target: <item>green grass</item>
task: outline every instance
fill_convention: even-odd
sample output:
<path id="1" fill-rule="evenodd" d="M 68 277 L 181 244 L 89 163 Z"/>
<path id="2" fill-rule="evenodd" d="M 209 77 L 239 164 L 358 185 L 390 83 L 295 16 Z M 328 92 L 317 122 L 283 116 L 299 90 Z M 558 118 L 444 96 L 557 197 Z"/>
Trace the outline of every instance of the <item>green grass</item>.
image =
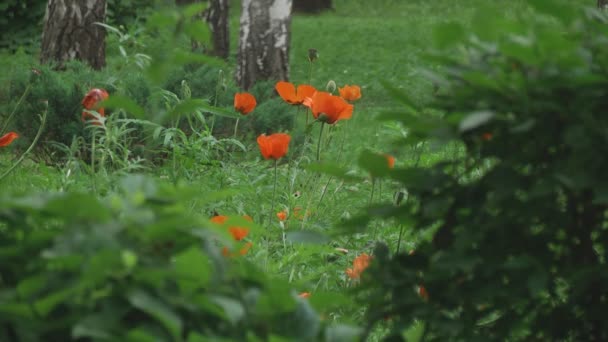
<path id="1" fill-rule="evenodd" d="M 297 83 L 308 83 L 309 67 L 307 56 L 309 48 L 317 48 L 320 58 L 314 63 L 311 84 L 322 90 L 331 79 L 339 86 L 354 84 L 361 85 L 363 96 L 355 105 L 354 118 L 326 131 L 326 146 L 323 150 L 323 160 L 335 162 L 361 176 L 366 176 L 357 166 L 358 154 L 365 149 L 394 154 L 398 165 L 411 165 L 417 162 L 417 152 L 407 147 L 391 144 L 392 138 L 404 134 L 403 128 L 392 124 L 378 122 L 375 118 L 379 112 L 401 110 L 398 102 L 392 99 L 382 87 L 381 80 L 397 86 L 421 105 L 432 99 L 433 84 L 420 72 L 426 68 L 440 68 L 425 58 L 425 52 L 432 48 L 433 25 L 452 20 L 467 24 L 485 1 L 479 0 L 382 0 L 367 1 L 335 0 L 335 10 L 316 16 L 295 16 L 292 23 L 291 80 Z M 368 231 L 358 234 L 336 234 L 330 243 L 319 245 L 284 245 L 282 230 L 270 209 L 273 183 L 272 162 L 261 160 L 253 135 L 244 134 L 242 140 L 248 152 L 227 154 L 213 166 L 196 166 L 187 177 L 183 174 L 178 181 L 187 182 L 204 196 L 226 188 L 237 189 L 236 196 L 210 204 L 191 203 L 191 212 L 210 216 L 213 211 L 251 215 L 262 228 L 258 235 L 251 236 L 254 247 L 248 257 L 268 273 L 289 279 L 298 290 L 311 292 L 342 291 L 351 286 L 344 272 L 358 253 L 370 252 L 374 241 L 384 241 L 394 250 L 400 226 L 398 222 L 375 222 Z M 290 220 L 287 231 L 303 228 L 333 235 L 335 224 L 355 215 L 368 204 L 372 185 L 369 179 L 360 183 L 346 183 L 330 177 L 306 171 L 300 167 L 314 157 L 314 143 L 302 158 L 291 156 L 290 162 L 279 165 L 278 194 L 274 212 L 299 206 L 312 212 L 306 221 Z M 85 171 L 66 166 L 55 168 L 31 161 L 23 165 L 2 184 L 3 191 L 21 193 L 33 190 L 90 190 L 91 178 Z M 458 152 L 458 146 L 425 146 L 419 163 L 427 165 Z M 396 186 L 387 182 L 376 190 L 374 201 L 391 201 Z M 363 311 L 347 307 L 344 311 L 336 310 L 331 317 L 341 321 L 355 321 Z M 523 1 L 497 3 L 506 15 L 514 15 L 524 7 Z M 117 175 L 97 174 L 97 185 L 109 191 Z M 235 51 L 238 33 L 238 8 L 234 9 L 231 22 L 232 47 Z M 161 179 L 170 178 L 171 162 L 162 167 L 146 171 Z M 11 162 L 7 151 L 0 151 L 3 168 Z M 416 237 L 405 240 L 405 249 L 414 247 Z M 335 252 L 334 247 L 345 247 L 350 253 L 343 255 Z M 111 65 L 116 65 L 118 56 L 108 56 Z M 300 127 L 305 119 L 301 111 L 297 120 Z M 318 125 L 312 133 L 313 141 L 318 137 Z M 219 103 L 227 107 L 231 103 Z"/>

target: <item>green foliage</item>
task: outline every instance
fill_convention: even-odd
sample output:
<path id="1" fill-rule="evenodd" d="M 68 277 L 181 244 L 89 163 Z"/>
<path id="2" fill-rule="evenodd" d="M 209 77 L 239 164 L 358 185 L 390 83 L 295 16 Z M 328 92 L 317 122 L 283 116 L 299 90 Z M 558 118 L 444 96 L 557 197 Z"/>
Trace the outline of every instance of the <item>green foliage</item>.
<path id="1" fill-rule="evenodd" d="M 439 46 L 457 46 L 431 56 L 445 66 L 442 72 L 430 73 L 438 83 L 439 90 L 431 106 L 439 115 L 432 116 L 424 112 L 413 112 L 412 108 L 382 117 L 401 123 L 409 129 L 409 138 L 398 140 L 401 146 L 419 142 L 418 137 L 432 142 L 457 144 L 457 153 L 427 167 L 408 167 L 391 170 L 387 176 L 407 189 L 408 198 L 399 205 L 378 206 L 346 225 L 351 227 L 376 217 L 393 218 L 408 225 L 417 244 L 414 254 L 404 250 L 398 254 L 378 253 L 359 294 L 372 303 L 367 316 L 371 326 L 389 316 L 392 323 L 391 340 L 470 341 L 587 341 L 608 339 L 608 330 L 603 317 L 608 308 L 607 244 L 608 240 L 607 162 L 608 144 L 606 109 L 608 105 L 608 44 L 608 15 L 591 8 L 583 9 L 564 1 L 533 1 L 536 11 L 524 15 L 518 20 L 501 19 L 500 36 L 490 40 L 482 39 L 487 32 L 482 20 L 478 20 L 472 31 L 457 28 L 458 24 L 440 25 L 434 33 Z M 374 159 L 369 156 L 361 160 L 364 165 Z M 420 292 L 420 285 L 428 292 L 428 298 Z M 458 45 L 452 40 L 457 36 L 463 38 Z"/>
<path id="2" fill-rule="evenodd" d="M 0 302 L 1 340 L 63 340 L 84 338 L 95 340 L 154 340 L 175 341 L 226 338 L 233 340 L 271 340 L 275 338 L 317 341 L 321 336 L 321 322 L 307 301 L 298 298 L 284 282 L 259 272 L 255 266 L 244 260 L 230 260 L 220 254 L 221 245 L 231 245 L 226 234 L 216 227 L 210 227 L 207 218 L 189 212 L 187 202 L 202 195 L 190 187 L 177 187 L 160 184 L 141 176 L 130 176 L 122 180 L 119 187 L 104 199 L 85 193 L 44 193 L 0 198 L 0 255 L 3 293 Z"/>

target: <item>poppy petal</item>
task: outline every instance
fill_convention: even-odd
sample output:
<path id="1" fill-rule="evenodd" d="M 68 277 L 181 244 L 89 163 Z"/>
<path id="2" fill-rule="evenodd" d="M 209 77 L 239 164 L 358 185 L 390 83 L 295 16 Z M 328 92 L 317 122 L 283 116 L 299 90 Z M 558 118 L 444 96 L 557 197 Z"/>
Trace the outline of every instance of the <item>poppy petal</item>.
<path id="1" fill-rule="evenodd" d="M 0 147 L 4 147 L 10 145 L 13 141 L 19 137 L 19 136 L 17 133 L 13 132 L 8 132 L 0 138 Z"/>
<path id="2" fill-rule="evenodd" d="M 298 104 L 298 99 L 296 95 L 296 91 L 295 87 L 292 83 L 283 81 L 279 81 L 275 86 L 275 88 L 280 97 L 285 101 L 291 104 Z"/>

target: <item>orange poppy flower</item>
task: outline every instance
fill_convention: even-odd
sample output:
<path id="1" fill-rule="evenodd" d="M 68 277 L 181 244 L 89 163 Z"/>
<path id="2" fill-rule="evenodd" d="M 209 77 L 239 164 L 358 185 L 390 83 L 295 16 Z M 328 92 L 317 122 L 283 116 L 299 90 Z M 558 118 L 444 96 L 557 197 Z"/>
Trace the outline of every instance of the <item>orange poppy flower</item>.
<path id="1" fill-rule="evenodd" d="M 308 298 L 312 295 L 308 292 L 303 292 L 298 295 L 301 298 Z"/>
<path id="2" fill-rule="evenodd" d="M 83 122 L 87 121 L 89 119 L 95 119 L 95 117 L 87 111 L 96 110 L 103 118 L 105 115 L 105 108 L 97 108 L 98 103 L 102 101 L 108 99 L 109 95 L 106 90 L 98 88 L 93 88 L 86 94 L 82 101 L 83 106 L 86 110 L 82 112 L 82 116 L 81 118 Z M 98 122 L 95 122 L 96 125 L 102 125 Z"/>
<path id="3" fill-rule="evenodd" d="M 331 95 L 330 93 L 317 91 L 313 96 L 305 101 L 305 105 L 311 108 L 312 113 L 315 119 L 318 119 L 329 124 L 333 124 L 339 120 L 347 119 L 351 119 L 354 106 L 349 104 L 343 99 L 337 96 Z"/>
<path id="4" fill-rule="evenodd" d="M 210 221 L 216 224 L 220 224 L 219 225 L 226 223 L 225 222 L 228 218 L 227 216 L 219 215 L 212 217 Z"/>
<path id="5" fill-rule="evenodd" d="M 276 133 L 268 136 L 264 134 L 258 136 L 257 140 L 261 153 L 265 159 L 273 159 L 277 160 L 281 158 L 287 154 L 288 150 L 288 146 L 291 138 L 288 134 L 280 133 Z"/>
<path id="6" fill-rule="evenodd" d="M 383 155 L 386 157 L 387 161 L 388 167 L 392 169 L 393 167 L 394 169 L 395 159 L 393 156 L 387 154 Z"/>
<path id="7" fill-rule="evenodd" d="M 19 136 L 17 133 L 13 132 L 8 132 L 0 138 L 0 147 L 5 147 L 11 144 L 14 140 L 18 138 Z"/>
<path id="8" fill-rule="evenodd" d="M 365 253 L 363 253 L 354 259 L 353 264 L 353 268 L 347 268 L 346 273 L 350 279 L 359 279 L 361 274 L 369 265 L 372 258 L 372 257 Z"/>
<path id="9" fill-rule="evenodd" d="M 346 85 L 342 88 L 339 88 L 340 97 L 348 101 L 355 101 L 361 98 L 361 94 L 360 87 L 356 85 Z"/>
<path id="10" fill-rule="evenodd" d="M 257 104 L 255 97 L 249 93 L 246 92 L 242 93 L 236 93 L 234 97 L 234 108 L 243 115 L 246 115 L 253 111 Z"/>
<path id="11" fill-rule="evenodd" d="M 294 105 L 298 105 L 303 103 L 306 98 L 312 97 L 316 90 L 313 86 L 303 84 L 298 86 L 296 92 L 296 87 L 291 82 L 280 81 L 275 85 L 275 89 L 281 98 L 288 103 Z"/>
<path id="12" fill-rule="evenodd" d="M 229 227 L 228 229 L 234 240 L 239 241 L 243 240 L 248 234 L 249 232 L 249 228 L 243 227 Z"/>
<path id="13" fill-rule="evenodd" d="M 287 218 L 287 213 L 285 211 L 281 211 L 276 214 L 278 219 L 280 220 L 278 221 L 285 221 Z"/>

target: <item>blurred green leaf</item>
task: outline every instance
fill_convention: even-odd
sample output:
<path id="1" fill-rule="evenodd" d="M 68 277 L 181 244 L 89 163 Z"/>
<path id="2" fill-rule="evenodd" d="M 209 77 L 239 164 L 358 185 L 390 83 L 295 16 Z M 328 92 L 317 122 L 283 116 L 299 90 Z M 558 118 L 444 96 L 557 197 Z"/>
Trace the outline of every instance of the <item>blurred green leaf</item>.
<path id="1" fill-rule="evenodd" d="M 403 336 L 406 342 L 420 342 L 424 334 L 425 329 L 425 325 L 424 322 L 420 321 L 415 321 L 408 329 L 403 332 Z"/>
<path id="2" fill-rule="evenodd" d="M 183 292 L 190 293 L 207 285 L 211 276 L 211 266 L 207 257 L 201 252 L 200 248 L 192 247 L 187 250 L 175 256 L 174 262 L 177 275 L 177 282 Z"/>
<path id="3" fill-rule="evenodd" d="M 385 177 L 388 173 L 390 169 L 388 164 L 388 160 L 386 156 L 375 153 L 368 150 L 363 150 L 359 156 L 358 162 L 359 166 L 369 172 L 373 178 L 380 177 Z"/>
<path id="4" fill-rule="evenodd" d="M 130 304 L 142 311 L 152 316 L 165 326 L 168 332 L 170 332 L 174 339 L 177 340 L 181 339 L 183 325 L 179 316 L 168 306 L 157 299 L 151 296 L 142 290 L 138 289 L 130 292 L 127 296 Z"/>
<path id="5" fill-rule="evenodd" d="M 567 24 L 571 23 L 574 19 L 578 17 L 580 13 L 578 13 L 576 9 L 571 2 L 567 2 L 562 0 L 528 0 L 528 4 L 538 12 L 554 17 L 558 19 Z"/>
<path id="6" fill-rule="evenodd" d="M 339 342 L 358 341 L 363 329 L 358 327 L 350 326 L 351 325 L 335 324 L 337 325 L 332 325 L 327 328 L 325 334 L 325 342 Z"/>
<path id="7" fill-rule="evenodd" d="M 222 296 L 214 295 L 210 297 L 211 301 L 221 307 L 224 311 L 224 313 L 228 319 L 233 325 L 238 323 L 242 319 L 245 314 L 245 310 L 240 302 L 234 299 L 228 297 Z"/>
<path id="8" fill-rule="evenodd" d="M 445 48 L 459 44 L 464 42 L 466 36 L 466 32 L 462 25 L 458 23 L 454 22 L 450 22 L 446 23 L 440 23 L 434 27 L 433 36 L 435 44 L 440 48 Z"/>
<path id="9" fill-rule="evenodd" d="M 495 113 L 488 111 L 478 111 L 469 114 L 463 119 L 460 122 L 459 128 L 461 132 L 466 132 L 474 129 L 487 123 L 495 117 Z"/>
<path id="10" fill-rule="evenodd" d="M 287 232 L 286 236 L 288 241 L 295 243 L 312 244 L 321 244 L 329 242 L 329 238 L 323 234 L 315 231 L 307 230 L 301 230 L 299 231 L 291 231 Z"/>
<path id="11" fill-rule="evenodd" d="M 111 95 L 108 99 L 103 101 L 100 106 L 113 109 L 124 109 L 127 113 L 132 114 L 136 118 L 141 119 L 145 119 L 145 112 L 143 108 L 130 98 L 122 95 Z"/>
<path id="12" fill-rule="evenodd" d="M 351 174 L 352 173 L 348 170 L 335 163 L 323 162 L 325 163 L 312 163 L 304 167 L 307 170 L 317 172 L 333 176 L 339 179 L 347 181 L 362 181 L 361 177 L 356 176 Z"/>

